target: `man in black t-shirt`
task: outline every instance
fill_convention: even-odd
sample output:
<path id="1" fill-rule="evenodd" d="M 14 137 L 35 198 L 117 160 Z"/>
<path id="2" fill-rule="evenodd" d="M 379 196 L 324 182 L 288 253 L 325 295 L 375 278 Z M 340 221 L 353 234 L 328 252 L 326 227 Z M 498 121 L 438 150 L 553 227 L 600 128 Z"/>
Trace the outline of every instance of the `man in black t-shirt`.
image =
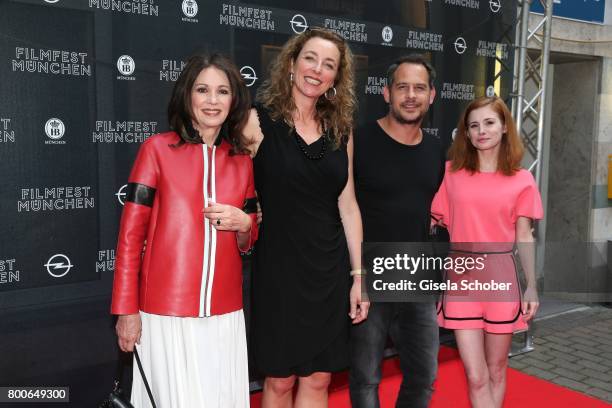
<path id="1" fill-rule="evenodd" d="M 431 135 L 423 134 L 421 127 L 423 119 L 435 97 L 434 81 L 435 71 L 423 56 L 414 54 L 400 59 L 390 66 L 387 73 L 387 85 L 384 89 L 384 97 L 389 106 L 389 113 L 384 117 L 354 131 L 354 172 L 356 193 L 363 220 L 364 242 L 423 242 L 427 240 L 430 223 L 430 208 L 432 200 L 442 180 L 444 173 L 446 143 Z M 398 351 L 403 378 L 397 401 L 397 407 L 428 407 L 437 370 L 437 358 L 439 343 L 435 304 L 431 302 L 371 303 L 368 319 L 352 328 L 351 343 L 350 393 L 352 406 L 356 408 L 379 408 L 378 385 L 381 379 L 381 364 L 388 335 Z"/>

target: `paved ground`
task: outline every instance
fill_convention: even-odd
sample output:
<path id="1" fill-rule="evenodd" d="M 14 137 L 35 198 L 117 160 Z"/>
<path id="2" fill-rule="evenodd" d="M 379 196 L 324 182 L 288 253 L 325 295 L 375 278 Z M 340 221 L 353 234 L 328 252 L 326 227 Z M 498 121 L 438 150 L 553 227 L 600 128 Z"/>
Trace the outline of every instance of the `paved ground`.
<path id="1" fill-rule="evenodd" d="M 545 317 L 534 322 L 533 329 L 535 351 L 515 356 L 510 359 L 510 366 L 523 372 L 612 403 L 612 309 L 599 306 L 586 307 Z M 515 336 L 518 343 L 522 336 Z"/>

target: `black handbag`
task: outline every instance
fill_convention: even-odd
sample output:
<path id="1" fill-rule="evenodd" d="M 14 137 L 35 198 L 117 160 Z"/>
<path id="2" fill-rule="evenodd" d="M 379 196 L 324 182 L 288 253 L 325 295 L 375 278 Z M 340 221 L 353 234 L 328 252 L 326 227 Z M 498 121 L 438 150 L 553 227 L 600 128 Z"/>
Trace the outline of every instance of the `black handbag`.
<path id="1" fill-rule="evenodd" d="M 108 398 L 99 405 L 99 408 L 134 408 L 132 404 L 129 401 L 129 396 L 124 395 L 121 385 L 123 373 L 123 362 L 120 356 L 118 360 L 117 373 L 113 388 Z M 136 347 L 134 345 L 134 353 L 139 370 L 141 375 L 151 403 L 153 408 L 156 408 L 152 393 L 145 375 Z"/>
<path id="2" fill-rule="evenodd" d="M 129 402 L 129 398 L 123 394 L 122 390 L 118 381 L 115 380 L 115 383 L 113 389 L 108 398 L 99 405 L 99 408 L 134 408 L 132 404 Z"/>

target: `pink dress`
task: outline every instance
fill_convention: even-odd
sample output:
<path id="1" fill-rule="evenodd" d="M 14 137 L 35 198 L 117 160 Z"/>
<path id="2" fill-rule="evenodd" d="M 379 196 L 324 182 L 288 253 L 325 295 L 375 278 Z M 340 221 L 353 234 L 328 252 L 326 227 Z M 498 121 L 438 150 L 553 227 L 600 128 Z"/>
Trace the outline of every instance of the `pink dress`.
<path id="1" fill-rule="evenodd" d="M 469 248 L 465 250 L 452 251 L 450 256 L 485 256 L 484 268 L 480 271 L 472 270 L 459 275 L 447 269 L 445 278 L 454 281 L 463 280 L 484 282 L 491 281 L 510 283 L 510 290 L 488 291 L 451 290 L 445 291 L 438 307 L 438 324 L 449 329 L 481 329 L 493 333 L 509 333 L 527 328 L 527 324 L 521 317 L 521 294 L 512 247 L 515 241 L 515 223 L 520 216 L 536 219 L 543 218 L 541 198 L 533 176 L 529 171 L 521 169 L 512 176 L 506 176 L 500 173 L 471 173 L 465 170 L 450 171 L 450 162 L 447 162 L 445 177 L 433 200 L 431 212 L 448 228 L 453 248 Z"/>

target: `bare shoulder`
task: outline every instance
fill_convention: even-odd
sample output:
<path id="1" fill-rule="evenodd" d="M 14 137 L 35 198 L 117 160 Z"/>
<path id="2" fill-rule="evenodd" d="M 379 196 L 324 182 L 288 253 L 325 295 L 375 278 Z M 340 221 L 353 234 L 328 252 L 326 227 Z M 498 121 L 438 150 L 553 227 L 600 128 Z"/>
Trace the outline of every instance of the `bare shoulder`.
<path id="1" fill-rule="evenodd" d="M 243 132 L 245 139 L 247 148 L 248 148 L 252 157 L 254 157 L 264 136 L 262 131 L 258 114 L 257 110 L 253 107 L 250 111 L 248 119 Z"/>

